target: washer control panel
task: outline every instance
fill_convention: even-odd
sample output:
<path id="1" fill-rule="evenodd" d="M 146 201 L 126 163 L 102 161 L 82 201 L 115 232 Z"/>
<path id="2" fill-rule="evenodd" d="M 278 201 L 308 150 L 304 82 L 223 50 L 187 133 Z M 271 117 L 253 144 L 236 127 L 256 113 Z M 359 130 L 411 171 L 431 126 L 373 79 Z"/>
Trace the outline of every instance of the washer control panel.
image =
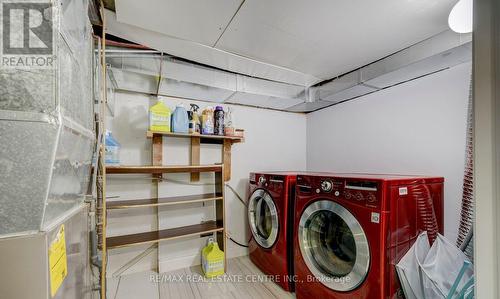
<path id="1" fill-rule="evenodd" d="M 377 181 L 360 180 L 352 178 L 329 177 L 309 176 L 298 176 L 297 181 L 297 192 L 301 194 L 320 195 L 324 194 L 326 196 L 348 201 L 353 203 L 372 208 L 380 208 L 380 192 Z"/>
<path id="2" fill-rule="evenodd" d="M 250 184 L 255 186 L 256 187 L 266 189 L 266 190 L 280 193 L 285 187 L 285 177 L 281 175 L 269 174 L 252 173 L 250 176 Z"/>

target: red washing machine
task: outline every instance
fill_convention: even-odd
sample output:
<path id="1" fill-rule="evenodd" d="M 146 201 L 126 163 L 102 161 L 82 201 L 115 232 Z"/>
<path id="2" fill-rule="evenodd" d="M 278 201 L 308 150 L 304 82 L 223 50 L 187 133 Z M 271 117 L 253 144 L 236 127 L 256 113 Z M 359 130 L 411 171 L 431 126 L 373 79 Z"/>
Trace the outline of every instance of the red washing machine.
<path id="1" fill-rule="evenodd" d="M 252 262 L 266 274 L 272 276 L 272 279 L 286 291 L 294 291 L 293 274 L 293 256 L 292 252 L 293 224 L 293 209 L 295 194 L 296 173 L 280 172 L 272 173 L 250 173 L 250 195 L 248 203 L 248 218 L 252 237 L 249 243 L 249 255 Z"/>
<path id="2" fill-rule="evenodd" d="M 393 298 L 403 298 L 395 266 L 411 246 L 420 232 L 427 229 L 431 240 L 438 232 L 443 234 L 443 177 L 426 177 L 361 174 L 297 175 L 295 210 L 294 261 L 296 280 L 296 298 L 380 299 Z"/>

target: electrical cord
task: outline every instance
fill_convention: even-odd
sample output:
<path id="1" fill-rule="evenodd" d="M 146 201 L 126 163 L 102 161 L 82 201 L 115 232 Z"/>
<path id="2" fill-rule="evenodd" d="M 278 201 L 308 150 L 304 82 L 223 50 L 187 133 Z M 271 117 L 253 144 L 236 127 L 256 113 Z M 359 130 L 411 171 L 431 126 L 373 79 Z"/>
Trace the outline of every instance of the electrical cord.
<path id="1" fill-rule="evenodd" d="M 242 198 L 238 193 L 232 186 L 227 183 L 225 183 L 225 185 L 228 189 L 232 191 L 232 192 L 246 208 L 248 205 Z M 245 245 L 235 240 L 228 234 L 227 233 L 228 238 L 234 243 L 241 247 L 247 248 L 250 246 L 246 245 Z M 251 238 L 250 238 L 247 243 L 247 244 L 250 242 Z"/>
<path id="2" fill-rule="evenodd" d="M 233 193 L 245 207 L 248 207 L 248 205 L 237 192 L 234 188 L 227 183 L 225 183 L 225 185 L 228 189 L 232 191 Z"/>
<path id="3" fill-rule="evenodd" d="M 242 244 L 235 240 L 231 237 L 228 235 L 228 237 L 232 242 L 241 247 L 248 248 L 249 246 L 250 245 L 246 245 Z"/>

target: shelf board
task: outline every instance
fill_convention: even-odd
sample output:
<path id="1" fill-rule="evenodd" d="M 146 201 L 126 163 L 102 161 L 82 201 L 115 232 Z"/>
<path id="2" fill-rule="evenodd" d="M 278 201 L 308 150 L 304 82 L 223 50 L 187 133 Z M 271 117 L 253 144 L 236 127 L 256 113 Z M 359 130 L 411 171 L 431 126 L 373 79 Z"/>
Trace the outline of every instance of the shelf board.
<path id="1" fill-rule="evenodd" d="M 196 165 L 168 166 L 106 166 L 106 174 L 150 174 L 173 173 L 182 173 L 205 172 L 218 172 L 222 171 L 222 164 L 214 164 L 210 165 Z"/>
<path id="2" fill-rule="evenodd" d="M 182 196 L 159 198 L 141 199 L 131 200 L 107 201 L 106 205 L 108 210 L 115 209 L 140 208 L 145 207 L 164 206 L 171 205 L 183 204 L 203 202 L 222 200 L 223 198 L 221 194 L 210 193 L 208 194 Z"/>
<path id="3" fill-rule="evenodd" d="M 108 249 L 117 248 L 127 246 L 154 243 L 165 240 L 169 240 L 192 236 L 207 234 L 224 230 L 224 227 L 215 221 L 210 221 L 205 223 L 175 228 L 134 234 L 110 237 L 106 238 L 106 245 Z"/>
<path id="4" fill-rule="evenodd" d="M 224 140 L 228 140 L 233 143 L 237 143 L 245 141 L 244 140 L 244 138 L 240 137 L 230 136 L 208 135 L 197 134 L 181 133 L 165 132 L 151 131 L 147 131 L 146 136 L 148 137 L 146 138 L 151 138 L 155 135 L 159 135 L 172 137 L 185 138 L 200 138 L 203 143 L 213 143 L 210 141 L 217 141 L 220 143 Z"/>

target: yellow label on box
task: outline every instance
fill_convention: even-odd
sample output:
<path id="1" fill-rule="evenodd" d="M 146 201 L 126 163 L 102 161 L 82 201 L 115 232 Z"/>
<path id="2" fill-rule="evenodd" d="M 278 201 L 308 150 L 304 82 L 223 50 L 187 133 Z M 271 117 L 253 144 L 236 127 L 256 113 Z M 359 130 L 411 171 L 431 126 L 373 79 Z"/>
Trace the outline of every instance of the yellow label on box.
<path id="1" fill-rule="evenodd" d="M 64 225 L 61 226 L 55 238 L 50 245 L 49 250 L 49 260 L 50 280 L 51 296 L 53 297 L 62 284 L 64 280 L 67 275 L 67 260 L 66 249 L 65 234 Z"/>

